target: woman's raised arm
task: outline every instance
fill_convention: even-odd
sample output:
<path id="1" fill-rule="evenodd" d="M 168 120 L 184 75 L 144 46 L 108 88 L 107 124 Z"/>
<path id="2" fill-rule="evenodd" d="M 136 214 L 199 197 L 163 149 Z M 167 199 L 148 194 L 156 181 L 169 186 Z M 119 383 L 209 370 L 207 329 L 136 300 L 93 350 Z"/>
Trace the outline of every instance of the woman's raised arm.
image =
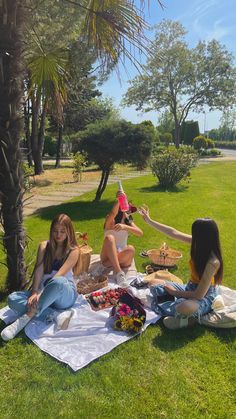
<path id="1" fill-rule="evenodd" d="M 171 238 L 177 240 L 182 241 L 186 243 L 191 244 L 192 238 L 192 236 L 179 231 L 170 226 L 163 224 L 160 223 L 151 219 L 149 213 L 148 209 L 144 208 L 145 207 L 140 207 L 139 210 L 140 215 L 141 215 L 145 222 L 160 232 L 165 234 Z"/>

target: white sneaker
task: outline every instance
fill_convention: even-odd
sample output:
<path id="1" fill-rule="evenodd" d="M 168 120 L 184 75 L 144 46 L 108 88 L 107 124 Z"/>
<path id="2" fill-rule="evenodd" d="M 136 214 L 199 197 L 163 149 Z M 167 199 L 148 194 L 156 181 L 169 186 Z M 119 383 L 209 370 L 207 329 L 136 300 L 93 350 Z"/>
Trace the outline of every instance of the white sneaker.
<path id="1" fill-rule="evenodd" d="M 73 309 L 69 309 L 62 312 L 57 315 L 56 314 L 55 320 L 57 325 L 57 329 L 62 330 L 66 330 L 68 327 L 71 319 L 74 313 L 74 311 Z"/>
<path id="2" fill-rule="evenodd" d="M 20 317 L 14 322 L 2 330 L 1 335 L 2 339 L 5 341 L 7 341 L 13 339 L 27 324 L 31 319 L 27 314 L 24 314 L 24 315 Z"/>
<path id="3" fill-rule="evenodd" d="M 121 271 L 116 274 L 116 281 L 118 285 L 122 288 L 127 288 L 129 285 L 129 283 L 127 282 L 125 273 L 122 271 Z"/>

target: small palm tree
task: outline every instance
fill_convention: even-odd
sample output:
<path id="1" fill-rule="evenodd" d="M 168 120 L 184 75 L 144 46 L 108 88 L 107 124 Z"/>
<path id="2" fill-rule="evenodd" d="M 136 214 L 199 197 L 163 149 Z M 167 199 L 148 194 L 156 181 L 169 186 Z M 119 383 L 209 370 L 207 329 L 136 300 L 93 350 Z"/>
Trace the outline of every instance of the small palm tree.
<path id="1" fill-rule="evenodd" d="M 43 47 L 37 43 L 37 47 L 32 53 L 32 49 L 27 56 L 27 61 L 29 80 L 29 87 L 28 96 L 31 102 L 32 114 L 31 148 L 33 157 L 35 174 L 41 174 L 43 171 L 42 157 L 43 153 L 46 116 L 48 110 L 54 115 L 60 125 L 62 125 L 63 115 L 63 107 L 66 101 L 67 96 L 66 89 L 68 57 L 67 59 L 67 50 L 61 50 L 45 51 Z"/>

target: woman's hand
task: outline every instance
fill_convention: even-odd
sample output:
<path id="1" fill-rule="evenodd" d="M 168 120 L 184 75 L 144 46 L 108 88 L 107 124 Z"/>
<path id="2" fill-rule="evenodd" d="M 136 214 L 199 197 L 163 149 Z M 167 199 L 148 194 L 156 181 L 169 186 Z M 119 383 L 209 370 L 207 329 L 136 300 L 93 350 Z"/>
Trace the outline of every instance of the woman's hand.
<path id="1" fill-rule="evenodd" d="M 28 306 L 30 309 L 34 309 L 37 308 L 38 302 L 40 295 L 39 293 L 35 292 L 33 292 L 31 296 L 28 299 Z"/>
<path id="2" fill-rule="evenodd" d="M 176 297 L 178 293 L 178 292 L 174 287 L 169 284 L 165 284 L 167 285 L 164 285 L 164 288 L 167 293 L 172 296 Z"/>
<path id="3" fill-rule="evenodd" d="M 139 215 L 140 214 L 146 223 L 147 222 L 150 220 L 149 209 L 146 205 L 144 205 L 138 208 Z"/>
<path id="4" fill-rule="evenodd" d="M 125 224 L 123 224 L 117 223 L 119 224 L 115 224 L 115 227 L 114 225 L 113 230 L 117 231 L 126 230 L 127 229 Z"/>

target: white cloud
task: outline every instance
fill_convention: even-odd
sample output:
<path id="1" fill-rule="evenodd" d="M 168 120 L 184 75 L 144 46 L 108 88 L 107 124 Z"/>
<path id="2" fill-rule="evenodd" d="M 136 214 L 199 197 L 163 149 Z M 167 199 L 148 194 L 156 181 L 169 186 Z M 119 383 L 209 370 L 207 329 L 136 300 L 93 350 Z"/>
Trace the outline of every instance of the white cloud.
<path id="1" fill-rule="evenodd" d="M 193 21 L 192 26 L 193 30 L 198 36 L 198 37 L 207 41 L 214 39 L 219 41 L 226 36 L 230 34 L 231 29 L 228 25 L 228 23 L 224 23 L 224 19 L 219 19 L 214 20 L 214 12 L 223 6 L 221 0 L 208 0 L 206 3 L 206 0 L 196 0 L 192 8 L 192 15 Z"/>

